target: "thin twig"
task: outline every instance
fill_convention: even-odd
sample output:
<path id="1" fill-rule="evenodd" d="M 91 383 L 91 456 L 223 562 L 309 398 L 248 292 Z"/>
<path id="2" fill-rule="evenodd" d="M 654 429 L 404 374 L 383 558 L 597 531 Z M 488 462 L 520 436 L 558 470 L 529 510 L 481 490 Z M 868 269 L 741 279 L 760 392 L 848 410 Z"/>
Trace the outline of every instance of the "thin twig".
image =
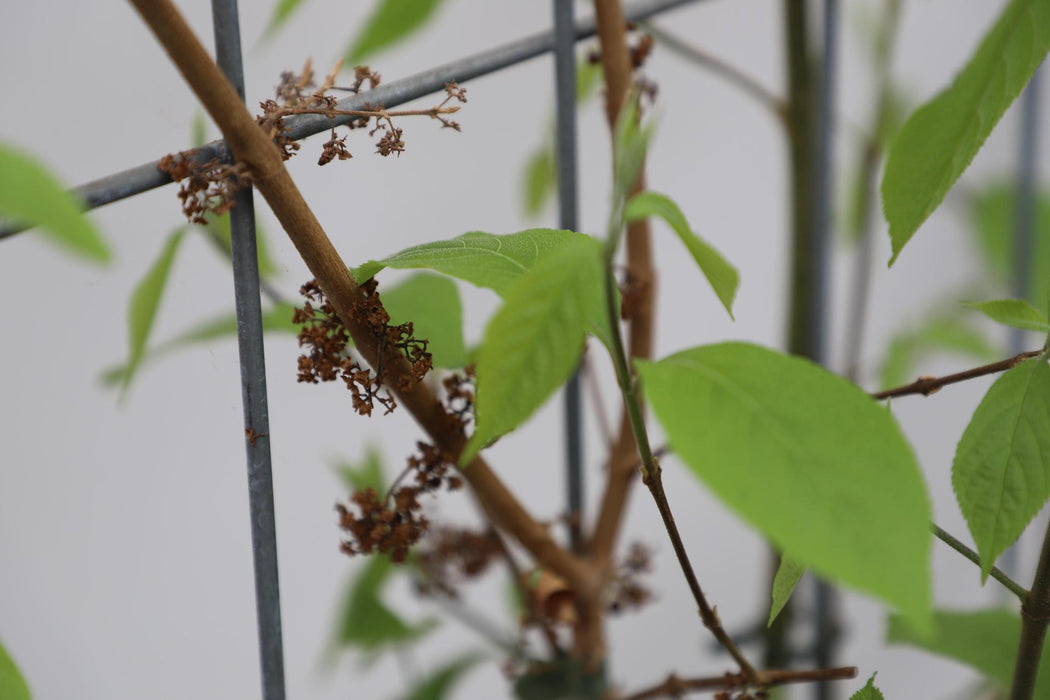
<path id="1" fill-rule="evenodd" d="M 658 27 L 651 22 L 643 22 L 640 26 L 657 41 L 668 48 L 673 52 L 721 77 L 758 101 L 772 112 L 782 126 L 787 126 L 787 105 L 785 101 L 752 78 L 727 62 L 689 43 L 672 33 Z"/>
<path id="2" fill-rule="evenodd" d="M 611 354 L 626 413 L 641 460 L 640 470 L 642 481 L 648 488 L 653 497 L 683 573 L 697 606 L 702 622 L 737 663 L 743 676 L 753 684 L 758 680 L 757 672 L 725 630 L 716 611 L 709 603 L 700 585 L 679 532 L 662 483 L 661 467 L 650 445 L 636 384 L 633 380 L 618 325 L 619 313 L 616 297 L 617 290 L 614 260 L 622 226 L 622 211 L 615 211 L 611 217 L 604 255 L 605 305 L 612 332 Z M 619 201 L 615 206 L 622 207 L 623 203 Z"/>
<path id="3" fill-rule="evenodd" d="M 921 377 L 910 384 L 870 394 L 874 399 L 881 399 L 892 398 L 914 394 L 920 394 L 928 396 L 938 391 L 944 386 L 1008 370 L 1028 359 L 1039 356 L 1044 350 L 1040 349 L 1021 353 L 1010 358 L 977 367 L 961 372 L 940 377 Z"/>
<path id="4" fill-rule="evenodd" d="M 962 542 L 940 527 L 936 523 L 932 523 L 931 528 L 934 535 L 943 542 L 976 565 L 980 566 L 980 558 L 978 554 Z M 993 567 L 989 575 L 1000 583 L 1023 603 L 1029 592 L 997 567 Z"/>
<path id="5" fill-rule="evenodd" d="M 684 679 L 672 674 L 662 682 L 650 688 L 630 694 L 623 700 L 646 700 L 663 697 L 678 698 L 687 692 L 718 690 L 732 690 L 752 687 L 767 688 L 789 684 L 851 679 L 856 677 L 858 671 L 856 667 L 838 667 L 824 669 L 800 671 L 770 670 L 758 671 L 754 681 L 743 674 L 725 674 L 720 676 Z"/>

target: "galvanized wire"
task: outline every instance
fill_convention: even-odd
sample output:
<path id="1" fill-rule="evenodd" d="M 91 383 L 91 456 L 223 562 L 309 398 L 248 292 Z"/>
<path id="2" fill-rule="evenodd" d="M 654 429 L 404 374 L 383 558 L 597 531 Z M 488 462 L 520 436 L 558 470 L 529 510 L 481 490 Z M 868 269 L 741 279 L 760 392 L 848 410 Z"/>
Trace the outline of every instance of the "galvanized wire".
<path id="1" fill-rule="evenodd" d="M 578 227 L 576 91 L 575 44 L 573 17 L 573 0 L 553 0 L 554 16 L 556 100 L 556 156 L 560 228 L 576 231 Z M 566 495 L 570 526 L 570 547 L 579 554 L 583 548 L 582 532 L 584 492 L 581 381 L 581 373 L 578 367 L 566 384 L 564 395 L 565 423 Z"/>
<path id="2" fill-rule="evenodd" d="M 831 241 L 831 202 L 833 194 L 833 151 L 835 91 L 835 75 L 837 64 L 838 0 L 823 0 L 823 48 L 819 84 L 819 108 L 816 123 L 816 161 L 814 170 L 816 203 L 813 218 L 815 231 L 811 253 L 814 259 L 811 269 L 816 277 L 811 286 L 812 293 L 808 303 L 813 322 L 810 327 L 815 336 L 810 345 L 816 354 L 812 359 L 823 365 L 828 364 L 827 329 L 830 306 L 828 292 L 829 265 Z M 817 668 L 830 668 L 833 664 L 839 633 L 836 592 L 827 582 L 817 580 L 814 593 L 814 662 Z M 828 700 L 833 694 L 832 685 L 827 682 L 820 682 L 813 685 L 813 697 L 817 700 Z"/>
<path id="3" fill-rule="evenodd" d="M 1034 236 L 1037 171 L 1040 77 L 1044 70 L 1040 67 L 1033 75 L 1022 96 L 1021 129 L 1018 158 L 1016 214 L 1014 238 L 1013 275 L 1013 293 L 1015 298 L 1024 299 L 1029 297 L 1031 283 L 1032 259 L 1034 252 Z M 1025 350 L 1025 330 L 1011 328 L 1010 353 L 1017 354 Z M 1044 300 L 1036 299 L 1035 304 L 1041 304 Z"/>
<path id="4" fill-rule="evenodd" d="M 234 208 L 230 211 L 231 244 L 244 419 L 244 436 L 247 459 L 248 483 L 262 694 L 263 700 L 284 700 L 285 696 L 281 622 L 272 471 L 256 232 L 252 189 L 248 186 L 236 194 Z M 212 7 L 217 63 L 243 100 L 245 96 L 237 4 L 236 0 L 212 0 Z"/>
<path id="5" fill-rule="evenodd" d="M 447 83 L 455 81 L 461 83 L 517 64 L 552 51 L 555 45 L 555 35 L 552 31 L 536 34 L 417 74 L 404 79 L 381 85 L 373 90 L 341 100 L 336 104 L 339 110 L 362 110 L 368 104 L 382 104 L 389 109 L 418 98 L 442 91 Z M 160 161 L 153 161 L 85 184 L 73 190 L 74 194 L 90 209 L 160 187 L 171 182 L 170 176 L 156 169 Z M 286 119 L 290 137 L 297 141 L 332 128 L 332 120 L 322 115 L 301 115 Z M 644 0 L 625 7 L 625 16 L 632 21 L 639 21 L 671 9 L 690 4 L 700 0 Z M 212 141 L 197 150 L 195 160 L 202 163 L 215 159 L 224 162 L 230 162 L 230 152 L 223 141 Z M 589 19 L 575 23 L 574 36 L 576 41 L 595 36 L 595 20 Z M 0 240 L 24 230 L 24 226 L 0 222 Z M 335 118 L 336 125 L 347 124 L 353 117 L 344 116 Z"/>

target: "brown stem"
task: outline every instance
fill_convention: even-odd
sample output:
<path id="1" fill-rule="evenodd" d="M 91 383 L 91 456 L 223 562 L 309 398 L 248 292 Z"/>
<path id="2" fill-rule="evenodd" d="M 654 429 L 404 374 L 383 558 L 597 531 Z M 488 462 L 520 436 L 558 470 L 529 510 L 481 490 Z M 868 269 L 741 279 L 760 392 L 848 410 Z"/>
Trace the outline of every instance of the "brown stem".
<path id="1" fill-rule="evenodd" d="M 359 352 L 374 368 L 380 357 L 380 347 L 369 326 L 358 319 L 353 310 L 364 302 L 363 294 L 285 168 L 279 150 L 265 135 L 170 0 L 131 0 L 223 134 L 236 160 L 247 165 L 253 174 L 252 181 L 271 208 L 353 338 Z M 590 566 L 558 545 L 540 523 L 535 521 L 480 456 L 461 471 L 492 523 L 513 535 L 536 560 L 569 582 L 582 596 L 597 597 L 598 580 Z M 465 440 L 433 392 L 425 383 L 414 381 L 405 357 L 384 358 L 389 385 L 400 401 L 442 450 L 457 455 Z"/>
<path id="2" fill-rule="evenodd" d="M 1030 591 L 1021 607 L 1022 625 L 1011 690 L 1010 700 L 1031 700 L 1034 696 L 1034 691 L 1047 629 L 1050 624 L 1050 525 L 1048 525 L 1036 573 Z"/>
<path id="3" fill-rule="evenodd" d="M 600 571 L 606 571 L 610 564 L 631 484 L 634 480 L 637 449 L 626 410 L 621 419 L 619 433 L 609 458 L 606 485 L 590 545 L 591 557 Z M 648 221 L 643 219 L 629 225 L 627 231 L 627 279 L 636 303 L 629 325 L 629 355 L 633 358 L 648 358 L 652 355 L 653 314 L 655 275 L 652 259 L 650 228 Z M 627 94 L 631 79 L 631 63 L 626 41 L 626 26 L 620 0 L 599 0 L 596 4 L 596 16 L 606 87 L 606 116 L 612 132 Z M 645 190 L 644 165 L 630 194 Z"/>
<path id="4" fill-rule="evenodd" d="M 757 682 L 753 682 L 743 674 L 726 674 L 719 676 L 688 679 L 683 679 L 673 674 L 659 684 L 647 689 L 630 694 L 623 700 L 645 700 L 662 697 L 680 698 L 684 693 L 693 691 L 730 690 L 752 687 L 768 688 L 788 684 L 850 679 L 857 676 L 857 667 L 838 667 L 834 668 L 801 671 L 767 670 L 757 672 Z"/>
<path id="5" fill-rule="evenodd" d="M 1026 360 L 1040 355 L 1044 350 L 1040 349 L 1021 353 L 1010 358 L 977 367 L 961 372 L 940 377 L 924 376 L 909 384 L 870 394 L 874 399 L 884 399 L 916 394 L 928 396 L 936 392 L 944 386 L 991 374 L 1008 370 Z"/>
<path id="6" fill-rule="evenodd" d="M 633 466 L 637 449 L 626 410 L 620 422 L 619 436 L 611 450 L 605 490 L 589 547 L 591 561 L 602 577 L 608 574 L 617 535 L 622 521 L 628 492 L 635 473 Z M 621 109 L 626 100 L 631 82 L 631 64 L 626 37 L 626 24 L 620 0 L 598 0 L 595 4 L 596 19 L 606 91 L 606 117 L 612 134 Z M 630 321 L 630 357 L 650 357 L 652 352 L 654 272 L 648 221 L 640 220 L 629 225 L 627 235 L 627 279 L 636 292 L 636 306 Z M 604 645 L 602 627 L 604 612 L 600 595 L 588 601 L 580 600 L 578 606 L 580 617 L 576 630 L 576 656 L 594 659 L 602 657 Z M 631 189 L 630 195 L 645 189 L 644 165 Z"/>

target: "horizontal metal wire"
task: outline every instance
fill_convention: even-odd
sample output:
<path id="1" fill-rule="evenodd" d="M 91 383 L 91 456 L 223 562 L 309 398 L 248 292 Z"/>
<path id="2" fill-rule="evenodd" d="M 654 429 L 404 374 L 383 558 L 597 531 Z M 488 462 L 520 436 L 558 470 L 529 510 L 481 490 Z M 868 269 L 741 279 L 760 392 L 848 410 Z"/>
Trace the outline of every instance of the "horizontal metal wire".
<path id="1" fill-rule="evenodd" d="M 552 51 L 555 45 L 554 30 L 528 36 L 505 45 L 424 71 L 404 79 L 381 85 L 375 89 L 340 100 L 337 104 L 339 110 L 362 110 L 367 103 L 391 108 L 442 90 L 448 82 L 464 82 L 517 64 Z M 170 176 L 158 170 L 159 161 L 154 161 L 84 184 L 71 192 L 90 209 L 160 187 L 171 182 Z M 331 128 L 333 120 L 323 115 L 301 115 L 285 119 L 291 139 L 300 140 Z M 699 0 L 642 0 L 625 7 L 625 15 L 629 21 L 640 21 L 670 9 L 693 3 Z M 232 159 L 224 141 L 218 139 L 196 150 L 195 161 L 202 163 L 216 159 L 227 163 Z M 595 22 L 592 18 L 575 23 L 576 41 L 595 36 Z M 0 240 L 24 230 L 26 226 L 2 222 L 0 226 Z M 347 124 L 353 117 L 342 115 L 334 120 L 337 125 Z"/>

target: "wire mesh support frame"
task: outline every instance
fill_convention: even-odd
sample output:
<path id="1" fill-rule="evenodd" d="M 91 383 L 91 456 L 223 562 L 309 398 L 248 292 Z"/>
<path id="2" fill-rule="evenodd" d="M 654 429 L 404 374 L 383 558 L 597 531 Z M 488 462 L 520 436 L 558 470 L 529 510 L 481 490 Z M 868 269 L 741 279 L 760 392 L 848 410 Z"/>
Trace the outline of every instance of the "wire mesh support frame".
<path id="1" fill-rule="evenodd" d="M 808 302 L 813 320 L 811 346 L 815 352 L 814 360 L 825 366 L 828 361 L 827 322 L 829 305 L 827 292 L 829 271 L 833 154 L 835 87 L 835 75 L 837 67 L 838 0 L 823 0 L 823 48 L 819 76 L 819 103 L 816 122 L 815 204 L 813 221 L 815 228 L 812 269 L 817 278 L 812 286 L 812 295 Z M 813 648 L 814 662 L 819 669 L 832 666 L 840 630 L 837 612 L 837 595 L 832 585 L 817 579 L 814 592 Z M 832 684 L 822 680 L 812 686 L 814 700 L 829 700 L 833 694 Z"/>
<path id="2" fill-rule="evenodd" d="M 523 62 L 554 50 L 555 37 L 553 31 L 532 35 L 486 51 L 418 73 L 405 79 L 380 85 L 376 89 L 340 100 L 336 108 L 343 110 L 361 110 L 369 103 L 392 108 L 442 90 L 448 82 L 464 82 Z M 82 202 L 86 209 L 92 209 L 169 184 L 171 177 L 157 169 L 159 161 L 153 161 L 87 183 L 72 190 L 72 194 Z M 625 8 L 625 16 L 630 21 L 640 21 L 665 11 L 701 1 L 697 0 L 641 0 Z M 299 140 L 331 129 L 333 121 L 322 115 L 300 115 L 287 118 L 290 139 Z M 223 140 L 206 143 L 196 150 L 196 161 L 202 163 L 215 159 L 224 162 L 231 162 L 231 155 Z M 596 32 L 594 19 L 574 23 L 574 37 L 576 41 L 592 37 Z M 20 225 L 0 220 L 0 240 L 26 229 Z M 333 120 L 337 126 L 348 123 L 353 117 L 341 116 Z"/>
<path id="3" fill-rule="evenodd" d="M 556 162 L 559 211 L 558 224 L 561 229 L 578 230 L 577 145 L 575 35 L 573 17 L 573 0 L 553 0 L 556 103 L 556 137 L 555 158 Z M 580 367 L 576 367 L 564 390 L 566 495 L 571 549 L 580 554 L 584 546 L 582 532 L 584 492 L 581 379 Z"/>
<path id="4" fill-rule="evenodd" d="M 230 213 L 231 241 L 244 422 L 260 666 L 263 700 L 284 700 L 285 693 L 275 520 L 260 290 L 253 194 L 249 185 L 235 195 L 235 205 Z M 243 100 L 245 95 L 237 0 L 212 0 L 213 27 L 218 65 Z"/>

